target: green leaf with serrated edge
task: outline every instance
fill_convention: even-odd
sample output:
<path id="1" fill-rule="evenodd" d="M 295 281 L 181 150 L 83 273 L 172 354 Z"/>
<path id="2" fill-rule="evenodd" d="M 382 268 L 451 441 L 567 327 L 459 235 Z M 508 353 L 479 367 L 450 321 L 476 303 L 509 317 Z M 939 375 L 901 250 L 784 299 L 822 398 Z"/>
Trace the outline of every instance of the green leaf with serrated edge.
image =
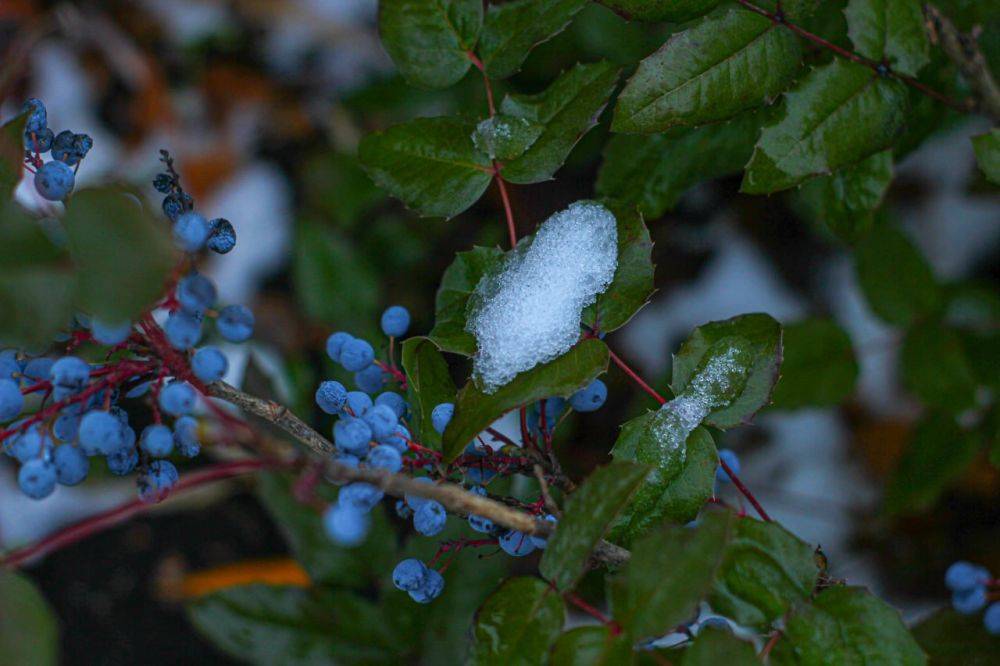
<path id="1" fill-rule="evenodd" d="M 545 129 L 543 125 L 524 118 L 500 113 L 480 122 L 476 127 L 473 137 L 473 141 L 477 149 L 494 159 L 505 160 L 513 160 L 519 157 L 535 142 Z"/>
<path id="2" fill-rule="evenodd" d="M 21 664 L 27 666 L 48 666 L 58 664 L 58 629 L 57 620 L 41 593 L 28 577 L 14 571 L 0 569 L 0 662 L 7 664 Z"/>
<path id="3" fill-rule="evenodd" d="M 818 574 L 812 546 L 800 540 L 775 522 L 763 522 L 745 516 L 737 522 L 718 572 L 709 601 L 714 610 L 738 623 L 764 630 L 797 602 L 807 599 L 813 590 Z"/>
<path id="4" fill-rule="evenodd" d="M 1000 636 L 991 635 L 986 630 L 980 615 L 962 615 L 947 607 L 935 612 L 925 619 L 913 626 L 911 630 L 913 637 L 935 666 L 990 666 L 995 664 L 997 654 L 1000 654 Z"/>
<path id="5" fill-rule="evenodd" d="M 724 664 L 726 666 L 753 666 L 761 663 L 756 654 L 753 644 L 737 638 L 732 632 L 712 627 L 700 629 L 690 648 L 685 651 L 680 666 L 716 666 Z"/>
<path id="6" fill-rule="evenodd" d="M 925 322 L 917 325 L 908 330 L 902 344 L 900 359 L 900 370 L 904 386 L 925 404 L 955 413 L 974 407 L 976 403 L 977 380 L 959 335 L 955 330 L 935 322 Z"/>
<path id="7" fill-rule="evenodd" d="M 720 4 L 722 0 L 599 0 L 600 4 L 604 5 L 628 20 L 634 20 L 646 22 L 662 22 L 681 23 L 697 18 L 707 13 Z"/>
<path id="8" fill-rule="evenodd" d="M 467 304 L 483 275 L 498 266 L 505 253 L 498 248 L 475 247 L 469 251 L 457 253 L 455 259 L 443 274 L 436 296 L 435 307 L 435 324 L 428 336 L 441 350 L 472 357 L 476 350 L 476 341 L 474 336 L 465 330 L 467 318 Z"/>
<path id="9" fill-rule="evenodd" d="M 132 197 L 124 191 L 112 189 L 92 189 L 75 193 L 62 220 L 67 235 L 70 252 L 77 269 L 79 306 L 84 310 L 107 321 L 131 320 L 155 302 L 161 293 L 174 261 L 173 245 L 164 225 L 152 219 Z"/>
<path id="10" fill-rule="evenodd" d="M 878 317 L 891 324 L 906 327 L 937 312 L 942 303 L 941 290 L 925 258 L 909 239 L 899 230 L 886 223 L 875 227 L 869 235 L 858 245 L 854 254 L 857 278 L 869 306 Z"/>
<path id="11" fill-rule="evenodd" d="M 475 46 L 483 18 L 483 4 L 478 0 L 380 0 L 378 18 L 379 33 L 383 45 L 407 82 L 418 87 L 433 88 L 445 88 L 459 81 L 472 64 L 469 54 Z"/>
<path id="12" fill-rule="evenodd" d="M 424 216 L 452 217 L 465 210 L 478 200 L 491 181 L 492 169 L 489 158 L 475 148 L 471 137 L 475 124 L 452 118 L 438 117 L 416 119 L 364 137 L 359 144 L 359 159 L 371 178 L 381 187 Z"/>
<path id="13" fill-rule="evenodd" d="M 22 176 L 24 155 L 23 140 L 24 128 L 27 118 L 27 114 L 22 112 L 0 127 L 0 201 L 6 201 L 13 193 Z"/>
<path id="14" fill-rule="evenodd" d="M 892 151 L 882 151 L 856 164 L 838 171 L 834 174 L 813 179 L 804 183 L 798 192 L 798 200 L 809 216 L 824 225 L 833 235 L 847 243 L 855 243 L 869 230 L 873 222 L 872 212 L 880 205 L 892 180 Z"/>
<path id="15" fill-rule="evenodd" d="M 501 104 L 500 110 L 506 114 L 544 126 L 542 133 L 520 157 L 504 163 L 501 168 L 501 174 L 507 181 L 519 184 L 528 184 L 548 180 L 562 165 L 580 138 L 595 125 L 616 84 L 620 70 L 611 63 L 602 61 L 589 64 L 578 64 L 562 74 L 543 92 L 532 95 L 508 95 Z"/>
<path id="16" fill-rule="evenodd" d="M 660 528 L 632 545 L 632 556 L 624 569 L 609 580 L 608 589 L 613 617 L 636 640 L 663 636 L 691 617 L 710 590 L 731 533 L 737 520 L 732 511 L 707 511 L 696 528 L 676 527 Z"/>
<path id="17" fill-rule="evenodd" d="M 858 365 L 849 337 L 846 332 L 833 321 L 825 319 L 811 319 L 783 326 L 783 359 L 780 370 L 781 376 L 773 392 L 773 408 L 782 409 L 837 405 L 853 392 L 858 373 Z"/>
<path id="18" fill-rule="evenodd" d="M 651 220 L 661 217 L 666 212 L 673 209 L 684 192 L 701 181 L 739 172 L 750 158 L 761 126 L 769 112 L 764 109 L 740 114 L 729 122 L 713 124 L 697 128 L 677 128 L 651 136 L 622 134 L 614 135 L 606 145 L 596 184 L 597 194 L 638 206 L 640 212 Z"/>
<path id="19" fill-rule="evenodd" d="M 951 415 L 932 413 L 925 416 L 915 429 L 886 487 L 884 499 L 884 510 L 891 515 L 903 515 L 920 513 L 932 507 L 944 490 L 965 472 L 977 455 L 981 444 L 980 438 L 971 433 L 962 430 Z"/>
<path id="20" fill-rule="evenodd" d="M 408 393 L 412 416 L 410 424 L 414 435 L 418 437 L 423 446 L 436 450 L 440 450 L 441 436 L 433 429 L 430 416 L 435 406 L 441 403 L 455 401 L 456 388 L 450 374 L 447 362 L 433 341 L 425 337 L 411 337 L 402 344 L 402 364 L 407 377 Z"/>
<path id="21" fill-rule="evenodd" d="M 632 645 L 625 635 L 614 635 L 607 626 L 581 626 L 563 633 L 553 645 L 548 662 L 549 666 L 620 666 L 631 664 L 633 659 Z"/>
<path id="22" fill-rule="evenodd" d="M 647 303 L 653 292 L 654 267 L 652 261 L 652 242 L 641 215 L 633 207 L 623 205 L 615 201 L 605 200 L 601 202 L 612 211 L 617 220 L 618 261 L 614 278 L 606 290 L 597 296 L 597 301 L 582 312 L 582 323 L 604 332 L 610 332 L 624 325 Z"/>
<path id="23" fill-rule="evenodd" d="M 594 338 L 589 338 L 581 341 L 560 357 L 522 373 L 492 394 L 487 395 L 470 380 L 458 393 L 454 416 L 445 431 L 442 443 L 445 463 L 454 460 L 477 435 L 499 417 L 514 409 L 544 398 L 557 396 L 568 397 L 577 390 L 587 385 L 606 370 L 609 358 L 608 349 L 604 343 Z"/>
<path id="24" fill-rule="evenodd" d="M 923 14 L 919 0 L 850 0 L 845 11 L 850 39 L 858 53 L 878 62 L 886 61 L 893 71 L 913 76 L 929 61 L 929 45 L 925 28 Z"/>
<path id="25" fill-rule="evenodd" d="M 590 554 L 609 526 L 650 472 L 651 467 L 624 461 L 615 461 L 609 465 L 595 470 L 577 490 L 572 493 L 566 501 L 563 513 L 554 536 L 549 539 L 540 564 L 540 573 L 560 590 L 565 591 L 572 589 L 586 569 Z"/>
<path id="26" fill-rule="evenodd" d="M 926 663 L 926 657 L 904 624 L 898 612 L 860 587 L 844 586 L 829 588 L 821 593 L 809 604 L 801 604 L 787 619 L 783 635 L 770 654 L 770 662 L 778 665 L 791 664 L 891 664 L 902 666 L 914 666 Z"/>
<path id="27" fill-rule="evenodd" d="M 746 377 L 739 387 L 733 387 L 737 392 L 711 411 L 703 422 L 722 429 L 748 422 L 755 413 L 769 403 L 772 389 L 777 381 L 782 355 L 782 333 L 779 323 L 767 314 L 744 314 L 727 320 L 708 323 L 697 328 L 673 357 L 672 387 L 675 395 L 680 395 L 710 359 L 709 351 L 730 356 L 733 361 L 747 362 Z M 722 340 L 727 340 L 732 344 L 716 346 Z"/>
<path id="28" fill-rule="evenodd" d="M 473 663 L 483 666 L 494 664 L 501 666 L 543 663 L 550 647 L 556 639 L 563 625 L 565 612 L 564 605 L 559 593 L 541 579 L 528 577 L 516 577 L 506 580 L 496 592 L 490 596 L 476 614 L 474 625 Z"/>
<path id="29" fill-rule="evenodd" d="M 785 94 L 783 116 L 775 123 L 765 126 L 744 175 L 741 191 L 752 194 L 770 193 L 792 187 L 811 177 L 827 174 L 860 161 L 891 146 L 902 133 L 908 96 L 905 86 L 899 80 L 880 77 L 868 67 L 836 59 L 829 64 L 815 68 L 801 80 L 795 89 Z"/>
<path id="30" fill-rule="evenodd" d="M 585 0 L 514 0 L 503 4 L 491 4 L 487 11 L 477 50 L 487 75 L 494 78 L 505 78 L 517 72 L 530 51 L 537 45 L 549 39 L 566 28 L 575 14 L 585 6 Z"/>
<path id="31" fill-rule="evenodd" d="M 1000 186 L 1000 129 L 995 128 L 986 133 L 971 138 L 979 167 L 989 181 Z"/>
<path id="32" fill-rule="evenodd" d="M 727 119 L 746 109 L 761 105 L 784 90 L 793 79 L 800 67 L 801 47 L 797 37 L 789 31 L 762 16 L 742 8 L 733 8 L 708 17 L 693 27 L 675 34 L 656 52 L 643 61 L 618 98 L 611 131 L 630 133 L 649 133 L 662 131 L 675 126 L 693 126 Z"/>

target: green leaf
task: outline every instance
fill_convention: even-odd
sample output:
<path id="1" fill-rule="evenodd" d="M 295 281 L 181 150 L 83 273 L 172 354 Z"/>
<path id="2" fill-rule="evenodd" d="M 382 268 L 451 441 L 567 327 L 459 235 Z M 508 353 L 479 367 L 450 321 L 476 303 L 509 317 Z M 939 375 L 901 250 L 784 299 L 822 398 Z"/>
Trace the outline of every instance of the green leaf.
<path id="1" fill-rule="evenodd" d="M 829 64 L 815 68 L 791 91 L 785 94 L 783 117 L 775 123 L 765 126 L 746 170 L 741 189 L 749 194 L 763 194 L 790 188 L 811 177 L 827 174 L 860 161 L 891 146 L 902 133 L 908 97 L 905 86 L 899 80 L 880 77 L 869 68 L 841 60 L 835 60 Z"/>
<path id="2" fill-rule="evenodd" d="M 746 314 L 722 321 L 708 323 L 697 328 L 673 357 L 672 387 L 675 395 L 681 396 L 698 376 L 707 381 L 709 385 L 697 387 L 699 395 L 712 395 L 712 410 L 704 420 L 707 424 L 724 429 L 748 422 L 751 417 L 769 402 L 772 389 L 777 381 L 782 355 L 782 333 L 779 323 L 767 314 Z M 717 357 L 722 373 L 714 377 L 703 375 L 704 368 L 712 366 L 712 359 Z"/>
<path id="3" fill-rule="evenodd" d="M 447 362 L 433 341 L 425 337 L 408 338 L 402 345 L 402 364 L 407 377 L 408 393 L 412 415 L 410 425 L 425 447 L 440 450 L 441 437 L 432 426 L 431 413 L 435 406 L 441 403 L 455 401 L 456 388 L 450 374 Z"/>
<path id="4" fill-rule="evenodd" d="M 380 37 L 383 45 L 407 82 L 418 87 L 443 88 L 458 82 L 465 74 L 473 62 L 468 55 L 475 46 L 483 18 L 483 4 L 478 0 L 380 0 L 379 5 L 378 24 Z"/>
<path id="5" fill-rule="evenodd" d="M 27 576 L 11 570 L 0 570 L 0 662 L 8 664 L 22 664 L 26 666 L 53 666 L 58 663 L 58 629 L 57 620 L 39 590 Z"/>
<path id="6" fill-rule="evenodd" d="M 739 172 L 750 158 L 765 112 L 754 111 L 741 114 L 730 121 L 697 128 L 677 128 L 653 136 L 620 134 L 614 135 L 606 145 L 596 184 L 597 194 L 638 206 L 640 212 L 649 219 L 657 219 L 675 206 L 684 192 L 701 181 Z"/>
<path id="7" fill-rule="evenodd" d="M 501 4 L 489 4 L 479 43 L 478 51 L 487 75 L 494 78 L 506 78 L 519 70 L 531 49 L 565 29 L 575 14 L 585 6 L 585 0 L 516 0 Z"/>
<path id="8" fill-rule="evenodd" d="M 720 4 L 721 0 L 599 0 L 603 4 L 628 20 L 634 20 L 648 22 L 662 22 L 681 23 L 697 18 L 707 13 Z"/>
<path id="9" fill-rule="evenodd" d="M 992 128 L 990 132 L 972 137 L 972 141 L 978 165 L 989 181 L 1000 186 L 1000 129 Z"/>
<path id="10" fill-rule="evenodd" d="M 950 415 L 933 413 L 927 415 L 917 426 L 887 485 L 884 500 L 884 510 L 891 515 L 904 515 L 920 513 L 932 507 L 944 490 L 961 476 L 977 456 L 980 446 L 980 440 L 971 433 L 964 432 Z"/>
<path id="11" fill-rule="evenodd" d="M 919 251 L 902 232 L 888 225 L 878 225 L 855 249 L 855 267 L 860 285 L 869 305 L 876 315 L 890 324 L 906 327 L 935 313 L 941 305 L 942 299 L 941 291 L 927 262 Z"/>
<path id="12" fill-rule="evenodd" d="M 173 246 L 164 224 L 153 220 L 131 196 L 123 191 L 111 189 L 92 189 L 77 192 L 68 204 L 63 224 L 67 234 L 70 251 L 77 269 L 78 287 L 78 302 L 82 309 L 107 321 L 131 320 L 155 302 L 161 294 L 174 260 Z"/>
<path id="13" fill-rule="evenodd" d="M 656 52 L 642 61 L 618 98 L 611 131 L 630 133 L 653 133 L 677 126 L 691 126 L 728 119 L 744 109 L 760 106 L 783 91 L 795 76 L 800 66 L 801 48 L 797 37 L 788 30 L 757 14 L 743 8 L 734 8 L 708 17 L 693 27 L 675 34 Z"/>
<path id="14" fill-rule="evenodd" d="M 508 160 L 513 160 L 519 157 L 535 142 L 545 129 L 543 125 L 524 118 L 500 113 L 480 122 L 476 127 L 473 137 L 473 142 L 478 149 L 493 159 Z"/>
<path id="15" fill-rule="evenodd" d="M 807 599 L 813 591 L 818 573 L 812 548 L 775 522 L 763 522 L 745 517 L 737 521 L 718 574 L 710 600 L 713 609 L 738 623 L 764 630 L 774 621 L 783 615 L 794 603 Z"/>
<path id="16" fill-rule="evenodd" d="M 549 539 L 540 564 L 540 573 L 561 591 L 571 590 L 586 570 L 590 554 L 609 526 L 650 472 L 650 467 L 623 461 L 616 461 L 609 465 L 595 470 L 587 479 L 566 501 L 564 512 L 554 536 Z"/>
<path id="17" fill-rule="evenodd" d="M 443 274 L 436 296 L 435 307 L 435 324 L 428 337 L 444 351 L 470 356 L 476 352 L 476 341 L 474 336 L 465 330 L 467 319 L 467 306 L 469 299 L 483 275 L 497 267 L 504 255 L 504 251 L 494 247 L 475 247 L 469 251 L 457 253 L 456 258 Z"/>
<path id="18" fill-rule="evenodd" d="M 475 128 L 474 124 L 451 118 L 439 117 L 435 118 L 419 118 L 364 137 L 359 145 L 359 158 L 371 178 L 381 187 L 424 216 L 451 217 L 460 213 L 476 202 L 488 186 L 493 176 L 489 158 L 475 148 L 471 137 Z"/>
<path id="19" fill-rule="evenodd" d="M 869 230 L 873 222 L 873 212 L 881 203 L 892 180 L 892 151 L 887 150 L 876 154 L 856 164 L 840 170 L 829 176 L 824 176 L 808 181 L 801 186 L 798 197 L 810 216 L 824 225 L 833 235 L 847 243 L 855 243 Z"/>
<path id="20" fill-rule="evenodd" d="M 929 61 L 929 45 L 924 26 L 924 19 L 919 0 L 850 0 L 845 11 L 850 39 L 858 53 L 878 62 L 886 61 L 894 71 L 913 76 Z"/>
<path id="21" fill-rule="evenodd" d="M 849 337 L 846 332 L 830 319 L 809 319 L 783 327 L 783 360 L 781 366 L 781 377 L 774 390 L 773 397 L 773 407 L 780 409 L 794 409 L 804 407 L 837 405 L 853 392 L 858 373 L 858 365 Z"/>
<path id="22" fill-rule="evenodd" d="M 595 125 L 616 84 L 620 70 L 610 62 L 602 61 L 590 64 L 578 64 L 558 77 L 545 91 L 532 95 L 507 95 L 501 104 L 500 112 L 545 127 L 540 135 L 522 155 L 503 164 L 500 173 L 509 182 L 521 184 L 535 183 L 547 180 L 560 168 L 580 138 Z"/>
<path id="23" fill-rule="evenodd" d="M 584 310 L 582 317 L 583 323 L 604 332 L 613 331 L 627 323 L 648 301 L 653 292 L 654 267 L 652 261 L 652 242 L 642 217 L 632 206 L 626 206 L 614 201 L 603 201 L 614 214 L 617 222 L 618 262 L 614 278 L 606 290 L 598 296 L 596 302 Z"/>
<path id="24" fill-rule="evenodd" d="M 634 544 L 630 561 L 609 583 L 609 593 L 614 619 L 627 629 L 634 640 L 663 636 L 694 614 L 700 602 L 710 590 L 736 519 L 731 511 L 709 511 L 696 528 L 672 527 L 657 530 Z"/>
<path id="25" fill-rule="evenodd" d="M 685 651 L 680 666 L 714 666 L 722 664 L 729 666 L 758 666 L 761 662 L 757 657 L 753 644 L 739 639 L 732 632 L 712 627 L 708 627 L 699 631 L 691 647 Z"/>
<path id="26" fill-rule="evenodd" d="M 23 138 L 24 128 L 27 118 L 27 113 L 21 113 L 0 126 L 0 201 L 6 202 L 12 195 L 15 188 L 21 179 L 24 167 L 23 162 L 25 154 Z"/>
<path id="27" fill-rule="evenodd" d="M 1000 654 L 1000 636 L 991 635 L 985 629 L 982 619 L 979 615 L 962 615 L 948 608 L 939 610 L 912 628 L 912 634 L 914 638 L 935 666 L 990 666 L 996 662 L 996 654 Z"/>
<path id="28" fill-rule="evenodd" d="M 473 663 L 483 666 L 494 664 L 502 666 L 543 663 L 548 650 L 557 637 L 563 625 L 565 611 L 561 596 L 541 579 L 527 577 L 515 577 L 507 580 L 484 604 L 477 613 L 474 628 Z"/>
<path id="29" fill-rule="evenodd" d="M 614 636 L 606 626 L 581 626 L 563 633 L 552 647 L 548 662 L 549 666 L 620 666 L 632 663 L 633 657 L 632 646 L 624 635 Z"/>
<path id="30" fill-rule="evenodd" d="M 557 396 L 568 397 L 577 390 L 586 385 L 606 370 L 609 358 L 608 350 L 604 343 L 594 338 L 588 338 L 580 342 L 563 355 L 549 362 L 522 373 L 492 394 L 487 395 L 470 380 L 458 393 L 454 416 L 445 431 L 442 444 L 445 463 L 454 460 L 479 433 L 506 412 L 544 398 Z"/>
<path id="31" fill-rule="evenodd" d="M 916 325 L 908 331 L 902 345 L 900 360 L 900 368 L 904 385 L 925 404 L 956 413 L 975 406 L 977 381 L 959 335 L 955 330 L 933 321 Z"/>
<path id="32" fill-rule="evenodd" d="M 819 594 L 810 605 L 802 605 L 787 620 L 783 637 L 775 644 L 770 656 L 771 662 L 778 665 L 826 663 L 831 664 L 893 664 L 908 666 L 926 663 L 925 655 L 907 630 L 897 611 L 859 587 L 842 586 L 830 588 Z"/>

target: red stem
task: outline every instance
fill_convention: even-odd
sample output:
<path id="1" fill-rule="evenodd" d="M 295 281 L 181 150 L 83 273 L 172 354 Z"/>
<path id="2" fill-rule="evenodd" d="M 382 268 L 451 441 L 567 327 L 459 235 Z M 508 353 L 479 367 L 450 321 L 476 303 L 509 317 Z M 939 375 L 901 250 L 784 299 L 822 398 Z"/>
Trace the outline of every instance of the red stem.
<path id="1" fill-rule="evenodd" d="M 563 595 L 567 601 L 585 613 L 596 619 L 603 624 L 609 627 L 613 635 L 619 635 L 622 631 L 620 626 L 617 622 L 600 611 L 572 592 L 567 592 Z"/>
<path id="2" fill-rule="evenodd" d="M 609 349 L 610 359 L 641 388 L 661 405 L 667 400 L 651 387 L 615 353 Z"/>
<path id="3" fill-rule="evenodd" d="M 494 162 L 494 178 L 498 186 L 505 213 L 509 240 L 512 249 L 517 243 L 517 235 L 512 208 L 505 182 L 500 173 L 498 165 Z"/>

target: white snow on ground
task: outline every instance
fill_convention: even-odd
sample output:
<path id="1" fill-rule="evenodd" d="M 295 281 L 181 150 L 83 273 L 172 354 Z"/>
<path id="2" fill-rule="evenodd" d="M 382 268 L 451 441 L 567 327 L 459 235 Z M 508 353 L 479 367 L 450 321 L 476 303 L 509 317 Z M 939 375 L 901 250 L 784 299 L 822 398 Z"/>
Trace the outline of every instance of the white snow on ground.
<path id="1" fill-rule="evenodd" d="M 543 222 L 529 247 L 520 246 L 510 254 L 499 271 L 485 275 L 477 286 L 474 307 L 467 324 L 467 330 L 477 338 L 478 352 L 474 359 L 474 373 L 487 393 L 492 393 L 522 372 L 553 359 L 565 352 L 579 339 L 582 310 L 607 288 L 613 278 L 617 265 L 617 232 L 615 216 L 598 202 L 575 202 Z"/>

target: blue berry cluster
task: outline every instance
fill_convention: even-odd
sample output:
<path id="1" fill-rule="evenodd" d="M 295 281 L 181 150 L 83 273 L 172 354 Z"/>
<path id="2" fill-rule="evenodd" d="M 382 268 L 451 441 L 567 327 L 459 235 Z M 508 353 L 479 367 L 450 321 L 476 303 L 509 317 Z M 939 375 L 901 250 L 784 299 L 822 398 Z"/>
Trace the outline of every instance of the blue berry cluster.
<path id="1" fill-rule="evenodd" d="M 986 568 L 964 561 L 957 561 L 948 568 L 945 574 L 945 585 L 952 593 L 952 607 L 961 614 L 972 615 L 986 608 L 983 618 L 985 628 L 991 634 L 1000 636 L 1000 602 L 992 602 L 987 608 L 990 598 L 990 586 L 996 587 L 996 582 Z"/>
<path id="2" fill-rule="evenodd" d="M 163 211 L 173 224 L 173 237 L 176 245 L 186 252 L 195 253 L 206 247 L 216 253 L 225 254 L 232 250 L 236 243 L 236 235 L 232 224 L 224 218 L 217 218 L 209 220 L 195 211 L 193 198 L 182 189 L 178 175 L 173 165 L 173 161 L 167 151 L 161 151 L 161 160 L 166 165 L 167 171 L 156 176 L 153 182 L 155 190 L 165 195 L 162 204 Z"/>
<path id="3" fill-rule="evenodd" d="M 23 139 L 27 161 L 36 167 L 34 184 L 37 191 L 44 199 L 52 201 L 63 201 L 72 191 L 75 184 L 75 169 L 70 167 L 77 167 L 93 146 L 93 140 L 86 134 L 78 134 L 68 130 L 63 131 L 56 135 L 48 126 L 46 109 L 42 101 L 31 97 L 24 104 L 21 111 L 27 115 Z M 51 152 L 52 161 L 42 163 L 41 155 Z"/>
<path id="4" fill-rule="evenodd" d="M 204 318 L 209 317 L 215 318 L 215 327 L 220 336 L 227 341 L 235 343 L 244 342 L 252 336 L 255 324 L 255 318 L 251 310 L 244 305 L 232 304 L 216 310 L 217 289 L 211 280 L 197 272 L 192 272 L 179 280 L 174 291 L 172 309 L 164 325 L 164 333 L 172 348 L 182 351 L 192 349 L 202 339 Z M 221 351 L 213 347 L 198 349 L 192 360 L 192 368 L 200 380 L 207 383 L 220 379 L 226 372 L 228 364 Z"/>

